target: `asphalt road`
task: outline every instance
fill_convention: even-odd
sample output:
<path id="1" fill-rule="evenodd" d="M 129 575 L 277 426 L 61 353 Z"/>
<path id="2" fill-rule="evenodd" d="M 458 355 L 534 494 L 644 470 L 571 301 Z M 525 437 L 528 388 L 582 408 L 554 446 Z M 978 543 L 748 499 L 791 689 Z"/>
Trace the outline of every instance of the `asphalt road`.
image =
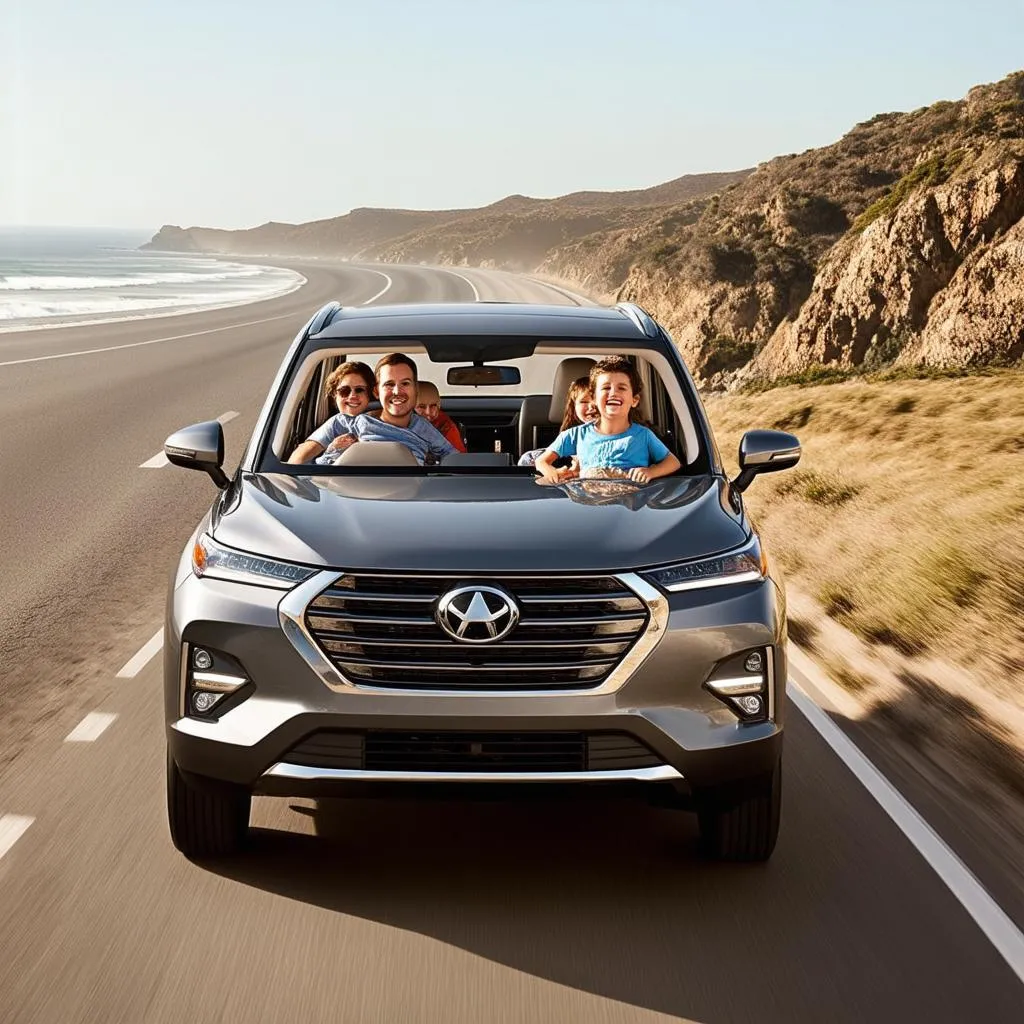
<path id="1" fill-rule="evenodd" d="M 229 466 L 239 456 L 281 357 L 303 320 L 327 297 L 348 303 L 496 298 L 571 301 L 543 285 L 483 272 L 387 267 L 388 279 L 367 267 L 303 267 L 309 283 L 293 295 L 231 310 L 0 336 L 0 474 L 3 532 L 0 563 L 0 1022 L 7 1022 L 548 1021 L 1024 1021 L 1024 989 L 958 903 L 810 726 L 794 710 L 788 728 L 783 835 L 769 865 L 734 868 L 701 861 L 690 816 L 607 800 L 456 803 L 256 800 L 254 851 L 226 866 L 195 866 L 173 851 L 166 831 L 159 658 L 129 680 L 115 674 L 159 627 L 170 565 L 214 494 L 206 477 L 171 468 L 141 469 L 177 426 L 234 412 L 226 427 Z M 116 716 L 92 742 L 64 741 L 89 712 Z M 33 821 L 4 853 L 3 838 L 22 817 Z"/>

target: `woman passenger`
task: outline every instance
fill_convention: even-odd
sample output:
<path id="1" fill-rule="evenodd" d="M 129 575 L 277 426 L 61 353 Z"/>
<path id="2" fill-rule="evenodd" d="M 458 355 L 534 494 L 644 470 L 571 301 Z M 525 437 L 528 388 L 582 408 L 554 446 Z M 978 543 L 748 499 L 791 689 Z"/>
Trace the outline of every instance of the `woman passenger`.
<path id="1" fill-rule="evenodd" d="M 351 431 L 352 421 L 367 409 L 372 398 L 375 382 L 372 369 L 363 362 L 346 362 L 334 370 L 325 381 L 325 393 L 333 398 L 338 412 L 295 448 L 287 460 L 290 464 L 301 464 L 315 459 L 318 464 L 333 464 L 346 448 L 358 440 Z"/>

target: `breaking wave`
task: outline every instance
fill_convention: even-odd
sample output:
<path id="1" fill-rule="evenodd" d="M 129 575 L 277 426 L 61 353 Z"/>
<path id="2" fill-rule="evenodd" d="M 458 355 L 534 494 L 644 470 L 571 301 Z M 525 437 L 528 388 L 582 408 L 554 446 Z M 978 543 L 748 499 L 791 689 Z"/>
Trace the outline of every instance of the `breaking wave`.
<path id="1" fill-rule="evenodd" d="M 179 309 L 193 309 L 245 303 L 285 294 L 305 282 L 303 275 L 287 269 L 224 260 L 212 257 L 165 253 L 144 253 L 121 249 L 102 250 L 98 247 L 70 251 L 18 248 L 0 236 L 0 321 L 7 330 L 53 319 L 103 315 L 116 317 Z"/>

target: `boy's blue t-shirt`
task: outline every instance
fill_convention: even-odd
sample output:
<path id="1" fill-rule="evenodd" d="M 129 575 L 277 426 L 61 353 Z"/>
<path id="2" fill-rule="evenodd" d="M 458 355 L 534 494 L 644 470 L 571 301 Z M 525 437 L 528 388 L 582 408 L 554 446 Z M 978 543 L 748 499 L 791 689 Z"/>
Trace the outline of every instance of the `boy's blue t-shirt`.
<path id="1" fill-rule="evenodd" d="M 601 434 L 593 423 L 588 423 L 562 431 L 548 449 L 561 456 L 578 456 L 581 468 L 613 468 L 625 470 L 640 467 L 648 467 L 662 461 L 670 454 L 669 450 L 650 429 L 639 424 L 632 424 L 625 432 L 613 435 Z"/>

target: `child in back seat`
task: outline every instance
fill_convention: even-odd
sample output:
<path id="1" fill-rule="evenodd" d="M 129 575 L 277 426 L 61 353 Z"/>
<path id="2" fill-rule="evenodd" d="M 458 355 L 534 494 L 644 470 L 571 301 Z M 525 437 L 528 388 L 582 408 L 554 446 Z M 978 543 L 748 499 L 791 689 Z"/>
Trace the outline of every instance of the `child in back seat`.
<path id="1" fill-rule="evenodd" d="M 607 356 L 591 368 L 590 383 L 599 416 L 598 421 L 565 429 L 537 459 L 536 466 L 547 483 L 560 483 L 578 476 L 584 477 L 625 478 L 642 485 L 679 470 L 682 464 L 650 429 L 634 421 L 635 410 L 641 399 L 642 380 L 627 356 Z M 578 467 L 556 468 L 556 460 L 574 455 L 578 460 Z"/>
<path id="2" fill-rule="evenodd" d="M 441 409 L 439 391 L 433 383 L 426 381 L 419 381 L 418 386 L 416 412 L 425 418 L 460 452 L 465 452 L 466 448 L 456 423 Z"/>
<path id="3" fill-rule="evenodd" d="M 597 411 L 590 385 L 590 379 L 584 376 L 577 379 L 568 387 L 560 433 L 569 429 L 597 419 Z M 548 449 L 541 448 L 524 453 L 518 462 L 518 466 L 534 466 L 538 457 Z"/>

